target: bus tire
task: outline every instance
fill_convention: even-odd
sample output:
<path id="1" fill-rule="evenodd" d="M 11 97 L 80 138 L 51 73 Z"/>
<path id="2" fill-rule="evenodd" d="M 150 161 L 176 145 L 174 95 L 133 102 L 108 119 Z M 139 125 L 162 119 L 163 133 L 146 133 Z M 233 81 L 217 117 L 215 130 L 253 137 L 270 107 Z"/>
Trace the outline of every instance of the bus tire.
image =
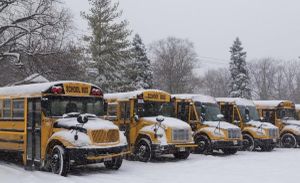
<path id="1" fill-rule="evenodd" d="M 181 152 L 177 152 L 173 154 L 176 159 L 184 160 L 188 158 L 190 154 L 190 151 L 185 151 Z"/>
<path id="2" fill-rule="evenodd" d="M 243 134 L 243 139 L 245 142 L 242 148 L 242 150 L 247 151 L 253 151 L 255 148 L 255 143 L 254 139 L 250 134 L 246 133 Z"/>
<path id="3" fill-rule="evenodd" d="M 135 156 L 137 159 L 138 160 L 142 162 L 146 162 L 150 161 L 152 156 L 151 143 L 148 139 L 144 138 L 141 138 L 137 144 L 136 143 L 135 149 L 135 153 L 134 151 Z"/>
<path id="4" fill-rule="evenodd" d="M 68 154 L 63 146 L 59 145 L 55 145 L 52 150 L 49 162 L 50 160 L 50 166 L 53 173 L 56 174 L 63 176 L 67 176 L 69 169 L 70 162 Z"/>
<path id="5" fill-rule="evenodd" d="M 121 167 L 123 160 L 123 158 L 121 157 L 115 157 L 117 158 L 112 158 L 112 160 L 106 161 L 105 160 L 104 164 L 107 169 L 113 170 L 117 170 Z"/>
<path id="6" fill-rule="evenodd" d="M 222 149 L 222 150 L 225 155 L 232 155 L 237 153 L 238 149 L 232 148 L 226 148 Z"/>
<path id="7" fill-rule="evenodd" d="M 198 146 L 195 149 L 195 153 L 200 154 L 212 154 L 211 141 L 209 137 L 205 135 L 201 134 L 202 135 L 197 135 L 195 138 L 195 142 Z"/>
<path id="8" fill-rule="evenodd" d="M 294 135 L 290 133 L 286 133 L 282 135 L 281 138 L 281 146 L 284 148 L 293 148 L 297 147 L 297 141 Z"/>

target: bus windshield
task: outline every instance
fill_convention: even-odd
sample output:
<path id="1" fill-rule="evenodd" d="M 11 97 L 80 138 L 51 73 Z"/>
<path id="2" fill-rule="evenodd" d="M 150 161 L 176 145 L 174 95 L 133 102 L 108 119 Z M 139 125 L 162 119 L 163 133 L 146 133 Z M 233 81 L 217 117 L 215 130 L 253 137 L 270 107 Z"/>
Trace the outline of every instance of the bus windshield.
<path id="1" fill-rule="evenodd" d="M 289 118 L 287 119 L 293 120 L 297 119 L 296 117 L 296 113 L 295 109 L 278 109 L 277 113 L 277 117 L 280 119 Z"/>
<path id="2" fill-rule="evenodd" d="M 199 103 L 195 103 L 196 109 L 199 117 L 200 116 L 201 116 L 203 121 L 218 121 L 221 119 L 218 119 L 217 115 L 220 114 L 221 114 L 221 112 L 218 105 L 216 104 L 207 103 L 203 104 Z"/>
<path id="3" fill-rule="evenodd" d="M 255 106 L 238 106 L 238 108 L 240 111 L 240 113 L 242 117 L 244 122 L 248 122 L 252 120 L 255 121 L 260 121 L 259 115 L 257 111 Z"/>
<path id="4" fill-rule="evenodd" d="M 161 115 L 168 117 L 173 117 L 174 115 L 174 108 L 172 103 L 170 102 L 145 102 L 143 103 L 138 103 L 137 106 L 137 113 L 139 117 L 151 117 Z"/>
<path id="5" fill-rule="evenodd" d="M 45 115 L 48 117 L 52 116 L 53 117 L 60 117 L 68 113 L 76 112 L 81 114 L 86 113 L 95 114 L 96 116 L 100 116 L 104 115 L 104 108 L 103 99 L 94 97 L 78 97 L 58 96 L 49 96 L 43 98 L 43 107 L 45 111 Z"/>

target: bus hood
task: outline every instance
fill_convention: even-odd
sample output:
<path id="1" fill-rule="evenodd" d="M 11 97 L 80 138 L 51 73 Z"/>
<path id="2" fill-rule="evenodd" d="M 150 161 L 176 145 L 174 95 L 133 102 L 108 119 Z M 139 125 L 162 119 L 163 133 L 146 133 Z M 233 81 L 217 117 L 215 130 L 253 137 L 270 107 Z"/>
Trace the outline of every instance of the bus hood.
<path id="1" fill-rule="evenodd" d="M 176 118 L 170 117 L 164 117 L 163 116 L 164 120 L 161 124 L 166 127 L 181 129 L 190 129 L 190 126 L 185 122 Z M 145 119 L 143 120 L 151 122 L 155 123 L 158 123 L 156 119 L 158 117 L 154 116 L 156 117 L 143 117 L 140 119 Z"/>
<path id="2" fill-rule="evenodd" d="M 287 125 L 291 125 L 300 126 L 300 121 L 298 120 L 282 120 L 283 123 Z"/>
<path id="3" fill-rule="evenodd" d="M 66 128 L 70 128 L 78 126 L 83 128 L 87 130 L 91 130 L 106 129 L 118 129 L 118 127 L 111 122 L 109 121 L 98 118 L 89 118 L 88 122 L 84 124 L 82 124 L 78 123 L 77 118 L 73 117 L 69 117 L 71 118 L 66 118 L 58 119 L 56 122 L 57 126 L 59 127 Z"/>
<path id="4" fill-rule="evenodd" d="M 239 129 L 239 127 L 237 127 L 237 126 L 224 121 L 220 121 L 220 123 L 217 121 L 204 121 L 203 124 L 208 126 L 211 127 L 220 127 L 222 129 Z"/>
<path id="5" fill-rule="evenodd" d="M 268 129 L 277 128 L 276 126 L 272 124 L 267 122 L 255 121 L 253 121 L 253 120 L 246 123 L 247 124 L 248 124 L 257 128 L 261 128 Z"/>

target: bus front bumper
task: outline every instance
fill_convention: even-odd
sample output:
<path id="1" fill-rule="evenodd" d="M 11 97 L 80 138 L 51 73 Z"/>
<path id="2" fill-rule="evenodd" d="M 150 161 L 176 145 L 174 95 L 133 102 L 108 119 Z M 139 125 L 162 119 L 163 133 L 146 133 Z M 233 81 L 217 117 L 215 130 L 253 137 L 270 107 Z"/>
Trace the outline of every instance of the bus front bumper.
<path id="1" fill-rule="evenodd" d="M 98 162 L 102 162 L 110 160 L 113 158 L 120 157 L 122 157 L 127 154 L 131 152 L 129 150 L 128 152 L 128 147 L 126 144 L 125 146 L 121 146 L 104 148 L 68 148 L 67 151 L 69 155 L 71 161 L 75 162 L 77 164 L 86 164 Z"/>
<path id="2" fill-rule="evenodd" d="M 174 144 L 164 145 L 156 144 L 152 144 L 151 149 L 152 147 L 152 153 L 153 151 L 155 155 L 169 154 L 173 154 L 177 152 L 181 152 L 190 151 L 198 146 L 195 144 Z"/>
<path id="3" fill-rule="evenodd" d="M 265 146 L 263 147 L 268 146 L 273 146 L 275 147 L 279 141 L 277 140 L 279 139 L 254 139 L 256 146 L 261 146 L 259 147 Z"/>
<path id="4" fill-rule="evenodd" d="M 212 145 L 212 148 L 215 149 L 219 149 L 230 148 L 235 149 L 235 148 L 237 149 L 242 147 L 243 145 L 243 141 L 241 140 L 233 140 L 223 141 L 217 140 L 213 140 L 211 141 Z"/>

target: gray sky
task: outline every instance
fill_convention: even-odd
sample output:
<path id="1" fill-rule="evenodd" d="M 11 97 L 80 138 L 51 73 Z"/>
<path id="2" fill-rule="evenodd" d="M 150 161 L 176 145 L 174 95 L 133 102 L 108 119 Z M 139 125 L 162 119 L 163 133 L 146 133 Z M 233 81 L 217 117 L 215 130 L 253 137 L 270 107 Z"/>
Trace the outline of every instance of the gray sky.
<path id="1" fill-rule="evenodd" d="M 272 57 L 280 59 L 297 59 L 300 55 L 300 0 L 120 0 L 120 7 L 123 11 L 123 18 L 126 18 L 130 23 L 130 28 L 135 33 L 139 33 L 146 44 L 168 36 L 175 36 L 181 38 L 186 38 L 193 42 L 200 59 L 203 67 L 227 66 L 230 55 L 229 49 L 237 35 L 241 40 L 245 50 L 248 54 L 248 60 L 264 57 Z M 88 11 L 89 7 L 87 0 L 65 0 L 67 5 L 72 11 L 75 17 L 75 23 L 80 33 L 87 33 L 87 23 L 80 16 L 80 11 Z"/>

